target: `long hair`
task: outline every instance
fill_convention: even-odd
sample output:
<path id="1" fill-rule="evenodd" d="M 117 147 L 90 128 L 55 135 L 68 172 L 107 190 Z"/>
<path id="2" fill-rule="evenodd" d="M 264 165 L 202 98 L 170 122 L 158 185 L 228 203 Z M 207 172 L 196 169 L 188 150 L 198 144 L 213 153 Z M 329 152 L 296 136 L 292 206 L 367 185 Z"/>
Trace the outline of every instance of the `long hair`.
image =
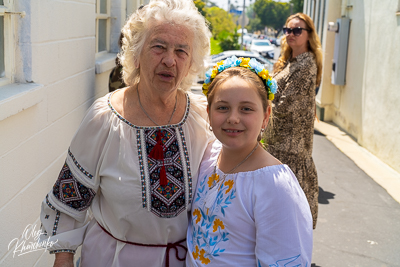
<path id="1" fill-rule="evenodd" d="M 122 30 L 123 37 L 122 42 L 122 49 L 118 56 L 123 68 L 123 77 L 125 84 L 132 85 L 139 82 L 140 70 L 138 66 L 140 54 L 146 39 L 151 30 L 151 26 L 156 22 L 160 23 L 171 23 L 183 26 L 187 28 L 194 34 L 191 66 L 187 75 L 180 84 L 180 88 L 184 90 L 189 90 L 191 85 L 196 76 L 204 67 L 204 57 L 209 53 L 210 47 L 210 34 L 208 23 L 203 16 L 199 13 L 192 0 L 151 0 L 150 3 L 140 8 L 130 16 Z"/>
<path id="2" fill-rule="evenodd" d="M 321 46 L 320 39 L 315 29 L 314 23 L 311 18 L 307 15 L 303 13 L 296 13 L 296 14 L 289 16 L 285 24 L 286 25 L 293 19 L 297 18 L 304 21 L 310 31 L 308 33 L 309 38 L 308 43 L 308 49 L 315 55 L 317 67 L 317 73 L 316 86 L 320 85 L 322 74 L 322 65 L 323 55 Z M 275 64 L 274 67 L 274 72 L 280 71 L 285 67 L 287 60 L 291 57 L 292 53 L 292 48 L 288 45 L 286 40 L 286 36 L 282 37 L 281 52 L 281 56 Z"/>

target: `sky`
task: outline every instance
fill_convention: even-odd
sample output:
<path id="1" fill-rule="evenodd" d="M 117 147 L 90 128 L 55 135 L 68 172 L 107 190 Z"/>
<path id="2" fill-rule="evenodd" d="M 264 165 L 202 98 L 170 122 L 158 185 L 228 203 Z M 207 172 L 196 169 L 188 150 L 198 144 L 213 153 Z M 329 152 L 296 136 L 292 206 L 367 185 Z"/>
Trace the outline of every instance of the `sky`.
<path id="1" fill-rule="evenodd" d="M 219 6 L 219 7 L 224 9 L 227 10 L 228 8 L 228 1 L 232 2 L 230 3 L 237 6 L 243 7 L 243 0 L 208 0 L 212 2 L 213 2 Z M 246 7 L 247 6 L 250 4 L 252 4 L 256 1 L 254 0 L 245 0 Z M 281 0 L 278 2 L 289 2 L 289 0 Z M 239 10 L 242 9 L 241 7 Z"/>

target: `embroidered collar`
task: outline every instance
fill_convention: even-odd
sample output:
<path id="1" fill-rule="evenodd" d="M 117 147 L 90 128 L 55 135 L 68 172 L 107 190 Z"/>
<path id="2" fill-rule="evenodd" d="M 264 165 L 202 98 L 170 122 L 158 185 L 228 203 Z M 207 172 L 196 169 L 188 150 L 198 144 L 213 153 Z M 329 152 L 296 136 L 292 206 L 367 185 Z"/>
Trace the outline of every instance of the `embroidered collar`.
<path id="1" fill-rule="evenodd" d="M 111 98 L 113 94 L 114 93 L 119 90 L 114 90 L 116 91 L 110 92 L 108 98 L 107 103 L 113 114 L 115 114 L 119 119 L 127 124 L 132 127 L 138 129 L 162 129 L 174 127 L 179 127 L 183 125 L 186 121 L 189 114 L 190 108 L 190 101 L 189 94 L 185 93 L 187 101 L 186 102 L 186 108 L 185 113 L 182 119 L 179 123 L 175 124 L 156 126 L 138 126 L 133 124 L 127 120 L 115 110 L 111 103 Z"/>

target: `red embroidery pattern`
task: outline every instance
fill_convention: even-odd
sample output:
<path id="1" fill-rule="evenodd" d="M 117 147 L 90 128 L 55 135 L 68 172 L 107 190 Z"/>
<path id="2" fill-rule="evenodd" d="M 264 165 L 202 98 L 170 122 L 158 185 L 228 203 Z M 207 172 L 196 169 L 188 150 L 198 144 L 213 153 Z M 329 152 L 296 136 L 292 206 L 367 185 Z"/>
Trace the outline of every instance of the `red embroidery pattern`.
<path id="1" fill-rule="evenodd" d="M 160 149 L 160 144 L 162 148 L 163 157 L 147 157 L 150 182 L 151 204 L 151 211 L 158 216 L 167 218 L 176 216 L 184 210 L 185 210 L 185 184 L 184 173 L 180 151 L 176 133 L 174 128 L 166 128 L 162 129 L 149 129 L 144 131 L 146 143 L 146 154 L 149 156 L 153 148 Z M 165 169 L 166 181 L 162 179 L 163 169 Z"/>

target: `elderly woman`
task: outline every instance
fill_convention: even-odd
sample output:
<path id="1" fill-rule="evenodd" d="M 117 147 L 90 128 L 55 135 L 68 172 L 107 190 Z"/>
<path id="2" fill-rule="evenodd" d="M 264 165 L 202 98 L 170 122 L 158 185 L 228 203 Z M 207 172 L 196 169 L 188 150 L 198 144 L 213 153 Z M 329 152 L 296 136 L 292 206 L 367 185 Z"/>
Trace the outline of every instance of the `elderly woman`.
<path id="1" fill-rule="evenodd" d="M 309 202 L 313 219 L 313 228 L 315 229 L 317 220 L 318 208 L 318 182 L 316 169 L 312 157 L 315 102 L 315 89 L 320 83 L 322 71 L 322 53 L 320 41 L 311 18 L 302 12 L 289 16 L 283 29 L 285 36 L 282 41 L 282 55 L 274 66 L 274 72 L 272 76 L 277 80 L 278 90 L 274 100 L 274 125 L 267 134 L 266 138 L 268 152 L 290 167 L 295 174 Z"/>
<path id="2" fill-rule="evenodd" d="M 196 74 L 202 67 L 204 56 L 208 53 L 210 33 L 205 20 L 199 13 L 191 0 L 153 0 L 131 16 L 122 31 L 124 35 L 122 51 L 119 57 L 123 67 L 123 78 L 128 87 L 116 91 L 97 100 L 89 110 L 71 143 L 65 163 L 55 184 L 42 203 L 41 222 L 47 235 L 41 238 L 59 241 L 49 250 L 56 255 L 55 266 L 73 266 L 73 255 L 78 247 L 82 245 L 81 266 L 183 266 L 186 250 L 185 239 L 193 192 L 197 180 L 199 164 L 212 135 L 207 131 L 206 100 L 187 92 Z"/>

